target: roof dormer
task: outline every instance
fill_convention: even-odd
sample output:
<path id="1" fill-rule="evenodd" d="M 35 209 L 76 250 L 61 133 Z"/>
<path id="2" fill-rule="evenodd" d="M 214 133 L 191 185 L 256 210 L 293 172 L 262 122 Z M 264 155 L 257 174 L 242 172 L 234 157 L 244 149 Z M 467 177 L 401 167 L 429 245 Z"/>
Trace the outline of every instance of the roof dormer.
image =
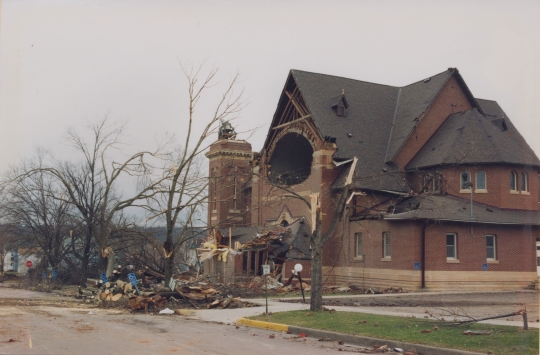
<path id="1" fill-rule="evenodd" d="M 332 108 L 338 117 L 345 117 L 347 116 L 349 104 L 348 103 L 344 93 L 344 89 L 343 88 L 342 93 L 342 94 L 332 99 Z"/>

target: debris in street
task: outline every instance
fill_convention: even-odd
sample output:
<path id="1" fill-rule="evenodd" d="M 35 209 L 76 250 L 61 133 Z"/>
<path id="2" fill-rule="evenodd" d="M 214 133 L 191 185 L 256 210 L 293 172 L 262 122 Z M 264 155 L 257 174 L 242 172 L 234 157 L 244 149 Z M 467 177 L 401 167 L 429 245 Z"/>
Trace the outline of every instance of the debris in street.
<path id="1" fill-rule="evenodd" d="M 170 315 L 175 313 L 174 311 L 168 308 L 166 308 L 162 310 L 158 313 L 161 314 Z"/>

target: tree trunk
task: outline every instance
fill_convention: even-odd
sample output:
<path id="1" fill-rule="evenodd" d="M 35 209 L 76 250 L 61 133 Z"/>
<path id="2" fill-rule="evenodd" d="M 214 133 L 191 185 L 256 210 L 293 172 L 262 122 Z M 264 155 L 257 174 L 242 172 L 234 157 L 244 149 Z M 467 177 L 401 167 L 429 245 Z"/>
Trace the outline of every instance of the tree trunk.
<path id="1" fill-rule="evenodd" d="M 165 258 L 165 285 L 167 285 L 168 286 L 171 279 L 173 275 L 174 267 L 174 250 L 170 256 L 171 257 Z"/>
<path id="2" fill-rule="evenodd" d="M 106 256 L 107 261 L 107 265 L 105 275 L 106 273 L 107 278 L 111 277 L 113 274 L 114 265 L 115 261 L 115 257 L 114 254 L 110 253 Z"/>
<path id="3" fill-rule="evenodd" d="M 86 287 L 86 282 L 88 275 L 88 265 L 89 261 L 87 255 L 85 255 L 83 259 L 82 261 L 81 259 L 81 268 L 80 272 L 81 272 L 79 285 L 82 287 Z"/>
<path id="4" fill-rule="evenodd" d="M 312 235 L 310 243 L 312 249 L 311 268 L 311 285 L 310 308 L 313 311 L 322 311 L 323 307 L 322 296 L 322 262 L 323 248 L 322 221 L 320 217 L 320 210 L 317 208 L 316 223 L 316 228 Z"/>
<path id="5" fill-rule="evenodd" d="M 323 307 L 322 296 L 322 243 L 314 243 L 313 248 L 312 254 L 311 265 L 311 286 L 310 309 L 313 311 L 322 311 Z"/>

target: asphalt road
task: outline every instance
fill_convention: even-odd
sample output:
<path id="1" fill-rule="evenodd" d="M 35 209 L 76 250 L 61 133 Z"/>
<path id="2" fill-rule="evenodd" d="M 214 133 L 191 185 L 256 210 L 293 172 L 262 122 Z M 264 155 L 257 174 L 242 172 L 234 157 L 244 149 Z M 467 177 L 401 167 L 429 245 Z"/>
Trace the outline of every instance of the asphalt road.
<path id="1" fill-rule="evenodd" d="M 165 316 L 134 314 L 122 311 L 81 308 L 79 303 L 70 302 L 64 307 L 43 306 L 24 300 L 33 296 L 41 297 L 36 293 L 21 292 L 16 300 L 12 291 L 0 288 L 0 354 L 185 354 L 273 354 L 336 354 L 340 346 L 336 343 L 322 342 L 312 339 L 299 339 L 292 335 L 243 327 L 237 329 L 235 325 L 220 324 L 188 319 L 182 316 L 174 315 Z M 269 334 L 275 334 L 275 338 L 270 338 Z"/>

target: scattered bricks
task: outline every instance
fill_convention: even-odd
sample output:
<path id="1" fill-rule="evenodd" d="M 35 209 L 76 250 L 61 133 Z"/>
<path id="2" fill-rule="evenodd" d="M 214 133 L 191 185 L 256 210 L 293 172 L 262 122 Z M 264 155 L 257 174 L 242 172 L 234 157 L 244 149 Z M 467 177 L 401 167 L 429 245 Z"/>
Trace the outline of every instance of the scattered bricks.
<path id="1" fill-rule="evenodd" d="M 422 333 L 427 333 L 425 334 L 430 333 L 431 333 L 431 330 L 425 329 L 420 332 Z"/>
<path id="2" fill-rule="evenodd" d="M 439 328 L 436 324 L 436 326 L 434 326 L 434 330 L 437 331 L 439 330 Z"/>
<path id="3" fill-rule="evenodd" d="M 252 336 L 258 336 L 258 334 L 253 333 Z"/>
<path id="4" fill-rule="evenodd" d="M 275 335 L 274 334 L 270 334 L 269 337 L 270 339 L 274 339 L 275 337 Z"/>
<path id="5" fill-rule="evenodd" d="M 236 329 L 239 329 L 241 327 L 237 326 L 236 325 Z"/>
<path id="6" fill-rule="evenodd" d="M 361 323 L 365 323 L 364 324 L 369 322 L 366 320 L 362 320 Z"/>
<path id="7" fill-rule="evenodd" d="M 340 340 L 342 341 L 338 341 L 339 346 L 340 345 L 344 345 L 344 341 Z"/>
<path id="8" fill-rule="evenodd" d="M 306 315 L 307 316 L 309 317 L 314 315 L 310 312 L 309 311 Z"/>

